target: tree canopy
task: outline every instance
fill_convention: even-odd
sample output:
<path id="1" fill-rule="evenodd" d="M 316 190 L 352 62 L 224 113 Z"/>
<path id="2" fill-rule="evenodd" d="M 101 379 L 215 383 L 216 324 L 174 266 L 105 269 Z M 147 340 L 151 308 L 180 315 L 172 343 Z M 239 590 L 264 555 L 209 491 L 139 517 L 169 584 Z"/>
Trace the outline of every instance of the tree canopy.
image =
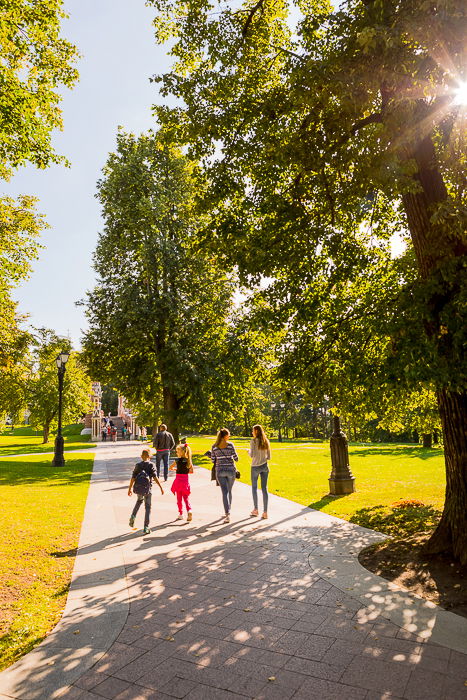
<path id="1" fill-rule="evenodd" d="M 59 105 L 61 99 L 60 86 L 72 87 L 78 76 L 74 65 L 77 55 L 75 47 L 60 36 L 60 24 L 65 15 L 62 9 L 62 0 L 48 0 L 44 2 L 29 2 L 25 0 L 5 0 L 0 6 L 0 181 L 9 178 L 17 168 L 28 163 L 41 168 L 62 160 L 55 152 L 51 140 L 53 131 L 63 125 Z M 11 290 L 29 274 L 31 260 L 37 257 L 39 235 L 46 225 L 42 216 L 36 212 L 36 198 L 24 195 L 15 199 L 5 196 L 0 196 L 0 359 L 0 416 L 6 412 L 16 415 L 24 400 L 25 382 L 28 375 L 28 358 L 27 347 L 31 336 L 21 328 L 25 319 L 17 314 L 17 306 L 11 298 Z"/>
<path id="2" fill-rule="evenodd" d="M 15 417 L 24 406 L 27 376 L 29 372 L 29 345 L 32 336 L 23 327 L 25 318 L 18 313 L 17 305 L 11 297 L 12 290 L 22 281 L 28 277 L 31 267 L 31 260 L 35 258 L 39 247 L 37 239 L 45 224 L 44 220 L 35 210 L 35 201 L 33 197 L 23 196 L 15 200 L 9 197 L 0 198 L 0 379 L 0 418 L 7 413 Z"/>
<path id="3" fill-rule="evenodd" d="M 72 87 L 78 77 L 74 63 L 77 57 L 76 48 L 60 36 L 61 22 L 65 16 L 62 0 L 48 0 L 44 2 L 29 2 L 25 0 L 5 0 L 0 9 L 0 133 L 0 178 L 7 178 L 12 171 L 27 162 L 42 168 L 59 160 L 51 143 L 51 132 L 62 126 L 59 86 Z"/>
<path id="4" fill-rule="evenodd" d="M 58 421 L 58 401 L 56 356 L 63 351 L 71 352 L 64 377 L 63 392 L 62 418 L 64 422 L 74 422 L 90 409 L 91 399 L 91 382 L 77 352 L 72 352 L 70 341 L 56 335 L 54 331 L 47 329 L 39 329 L 36 333 L 32 356 L 33 365 L 27 384 L 27 403 L 30 413 L 29 421 L 32 427 L 43 431 L 43 443 L 48 441 L 50 431 L 57 427 Z"/>
<path id="5" fill-rule="evenodd" d="M 105 224 L 94 257 L 99 282 L 86 301 L 89 329 L 84 336 L 84 351 L 92 376 L 118 387 L 145 420 L 157 424 L 162 417 L 176 436 L 181 425 L 194 428 L 210 420 L 221 395 L 234 395 L 233 388 L 239 386 L 243 356 L 250 354 L 249 342 L 239 343 L 233 319 L 233 297 L 235 282 L 233 275 L 225 272 L 215 253 L 204 254 L 195 247 L 200 220 L 194 209 L 195 188 L 200 182 L 195 176 L 197 164 L 188 158 L 163 134 L 149 134 L 138 137 L 119 132 L 116 153 L 110 154 L 98 187 Z"/>
<path id="6" fill-rule="evenodd" d="M 161 77 L 163 94 L 178 97 L 178 107 L 155 107 L 159 120 L 202 158 L 210 186 L 201 203 L 213 215 L 206 230 L 206 245 L 221 247 L 230 263 L 238 265 L 244 280 L 257 281 L 261 275 L 273 278 L 262 296 L 287 327 L 293 342 L 283 347 L 313 364 L 313 349 L 319 346 L 334 357 L 324 379 L 338 393 L 338 380 L 350 368 L 358 375 L 360 362 L 366 373 L 371 363 L 384 369 L 385 382 L 415 390 L 420 382 L 432 382 L 436 389 L 446 448 L 447 490 L 443 519 L 431 543 L 432 550 L 452 550 L 457 558 L 467 558 L 467 504 L 466 298 L 465 115 L 456 97 L 464 82 L 466 19 L 461 0 L 444 0 L 440 3 L 352 0 L 333 10 L 327 2 L 305 0 L 295 3 L 300 18 L 293 27 L 287 0 L 255 0 L 228 5 L 199 0 L 188 5 L 180 0 L 152 0 L 158 11 L 155 28 L 160 42 L 172 38 L 173 69 Z M 402 261 L 391 261 L 389 240 L 395 231 L 404 236 L 409 250 Z M 369 391 L 371 374 L 362 385 Z"/>

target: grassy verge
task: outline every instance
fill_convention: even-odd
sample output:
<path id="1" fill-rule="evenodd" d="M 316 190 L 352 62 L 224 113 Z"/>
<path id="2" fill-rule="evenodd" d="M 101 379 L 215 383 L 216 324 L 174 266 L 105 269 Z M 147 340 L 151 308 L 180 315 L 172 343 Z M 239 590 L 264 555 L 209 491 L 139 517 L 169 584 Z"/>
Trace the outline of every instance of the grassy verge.
<path id="1" fill-rule="evenodd" d="M 356 493 L 340 497 L 328 496 L 328 479 L 331 468 L 330 452 L 328 443 L 271 442 L 272 457 L 270 464 L 269 491 L 294 501 L 359 524 L 393 534 L 396 522 L 398 531 L 416 532 L 418 526 L 415 522 L 418 516 L 430 517 L 430 524 L 436 522 L 443 504 L 445 486 L 444 457 L 442 449 L 424 449 L 417 446 L 397 445 L 351 445 L 349 449 L 351 470 L 356 478 Z M 232 438 L 240 457 L 238 465 L 242 482 L 250 483 L 250 461 L 246 451 L 250 439 Z M 212 446 L 213 437 L 188 439 L 196 458 L 197 463 L 210 468 L 211 462 L 201 454 Z M 408 501 L 413 499 L 418 502 L 414 508 L 414 519 Z M 397 504 L 401 501 L 405 503 L 401 509 Z M 426 506 L 427 510 L 420 509 L 420 503 Z"/>
<path id="2" fill-rule="evenodd" d="M 51 436 L 48 443 L 42 445 L 42 435 L 40 431 L 35 431 L 28 427 L 16 428 L 12 431 L 6 430 L 0 433 L 0 456 L 20 454 L 43 453 L 53 451 L 55 437 Z M 79 435 L 82 428 L 81 424 L 68 425 L 63 428 L 64 444 L 64 451 L 80 449 L 94 448 L 96 444 L 90 444 L 90 435 Z"/>
<path id="3" fill-rule="evenodd" d="M 0 459 L 0 496 L 2 504 L 2 537 L 0 541 L 0 669 L 5 668 L 40 642 L 59 620 L 66 601 L 85 504 L 93 462 L 93 454 L 67 456 L 65 468 L 52 467 L 49 459 L 38 456 L 8 459 Z"/>

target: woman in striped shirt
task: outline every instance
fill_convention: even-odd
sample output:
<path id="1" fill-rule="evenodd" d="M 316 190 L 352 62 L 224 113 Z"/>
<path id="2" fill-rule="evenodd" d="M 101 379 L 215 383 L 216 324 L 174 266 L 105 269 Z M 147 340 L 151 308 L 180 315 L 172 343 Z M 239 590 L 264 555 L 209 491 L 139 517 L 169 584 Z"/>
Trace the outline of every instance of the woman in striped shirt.
<path id="1" fill-rule="evenodd" d="M 230 433 L 228 429 L 224 428 L 218 432 L 216 440 L 211 451 L 211 457 L 216 468 L 216 477 L 222 491 L 222 495 L 225 514 L 224 523 L 230 522 L 230 514 L 232 499 L 232 490 L 236 476 L 236 469 L 235 462 L 239 460 L 234 445 L 228 440 Z"/>

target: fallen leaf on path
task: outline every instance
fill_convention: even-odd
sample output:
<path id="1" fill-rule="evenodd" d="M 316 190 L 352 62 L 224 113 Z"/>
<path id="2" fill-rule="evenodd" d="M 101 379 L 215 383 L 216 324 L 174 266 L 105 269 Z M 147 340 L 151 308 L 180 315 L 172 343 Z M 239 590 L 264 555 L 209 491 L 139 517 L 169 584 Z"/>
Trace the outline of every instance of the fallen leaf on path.
<path id="1" fill-rule="evenodd" d="M 272 682 L 276 680 L 276 677 L 274 676 L 272 676 L 268 678 L 268 681 Z"/>

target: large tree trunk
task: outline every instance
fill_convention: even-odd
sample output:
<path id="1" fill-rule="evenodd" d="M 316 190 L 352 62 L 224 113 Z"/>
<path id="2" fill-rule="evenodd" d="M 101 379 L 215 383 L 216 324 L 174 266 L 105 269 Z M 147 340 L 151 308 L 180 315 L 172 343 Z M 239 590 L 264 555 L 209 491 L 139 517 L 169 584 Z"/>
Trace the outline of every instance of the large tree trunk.
<path id="1" fill-rule="evenodd" d="M 444 511 L 438 527 L 431 538 L 427 546 L 427 551 L 431 553 L 452 552 L 455 558 L 460 560 L 462 564 L 467 564 L 467 393 L 459 394 L 443 391 L 439 391 L 437 397 L 443 427 L 446 470 L 446 494 Z"/>
<path id="2" fill-rule="evenodd" d="M 467 253 L 467 247 L 463 241 L 453 236 L 449 230 L 433 224 L 431 218 L 437 206 L 447 198 L 447 191 L 437 162 L 435 149 L 431 137 L 427 136 L 416 143 L 408 154 L 417 164 L 416 182 L 417 190 L 404 194 L 403 201 L 421 277 L 427 280 L 443 261 L 463 256 Z M 467 395 L 440 389 L 438 393 L 438 404 L 443 427 L 447 486 L 443 515 L 438 527 L 429 542 L 427 548 L 429 552 L 450 554 L 467 564 Z M 435 314 L 426 330 L 429 337 L 437 337 L 439 330 Z M 433 308 L 441 312 L 440 303 L 449 303 L 448 292 L 445 300 L 433 300 Z M 453 373 L 457 372 L 454 365 Z"/>
<path id="3" fill-rule="evenodd" d="M 154 439 L 159 429 L 160 422 L 158 421 L 154 421 L 152 427 L 152 437 L 154 441 Z"/>
<path id="4" fill-rule="evenodd" d="M 168 388 L 164 386 L 163 391 L 164 421 L 168 427 L 168 431 L 171 432 L 177 444 L 179 440 L 178 412 L 180 408 L 180 402 L 176 395 Z"/>
<path id="5" fill-rule="evenodd" d="M 43 439 L 42 444 L 46 444 L 48 442 L 50 430 L 50 424 L 48 424 L 43 426 Z"/>

